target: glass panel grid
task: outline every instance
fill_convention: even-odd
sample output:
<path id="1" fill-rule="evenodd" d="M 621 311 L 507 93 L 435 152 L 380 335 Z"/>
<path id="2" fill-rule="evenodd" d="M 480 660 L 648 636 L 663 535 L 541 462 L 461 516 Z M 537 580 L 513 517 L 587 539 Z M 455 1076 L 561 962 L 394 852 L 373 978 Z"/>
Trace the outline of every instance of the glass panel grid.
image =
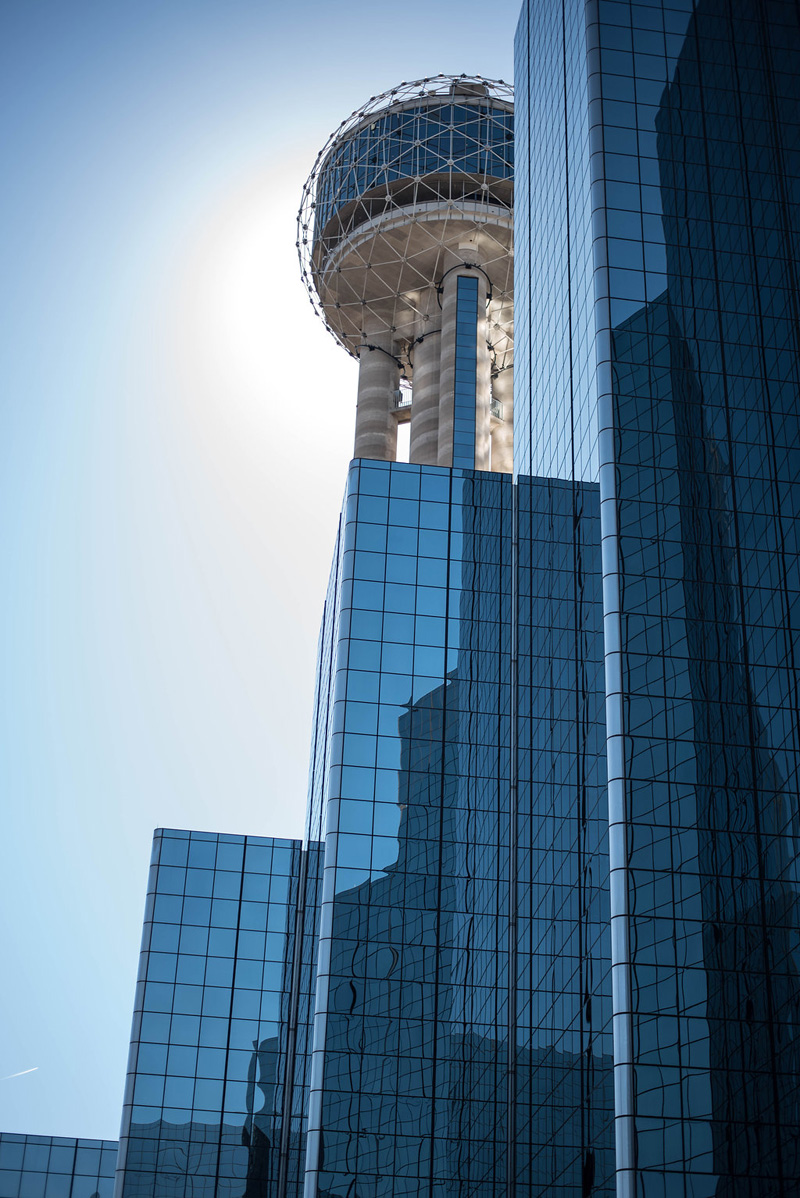
<path id="1" fill-rule="evenodd" d="M 112 1198 L 118 1145 L 113 1141 L 0 1133 L 0 1194 L 5 1198 Z"/>
<path id="2" fill-rule="evenodd" d="M 178 1194 L 240 1196 L 278 1186 L 286 1195 L 300 1192 L 304 1148 L 303 1101 L 310 1020 L 309 1000 L 314 976 L 316 845 L 304 850 L 299 842 L 165 830 L 155 837 L 120 1149 L 120 1198 Z"/>

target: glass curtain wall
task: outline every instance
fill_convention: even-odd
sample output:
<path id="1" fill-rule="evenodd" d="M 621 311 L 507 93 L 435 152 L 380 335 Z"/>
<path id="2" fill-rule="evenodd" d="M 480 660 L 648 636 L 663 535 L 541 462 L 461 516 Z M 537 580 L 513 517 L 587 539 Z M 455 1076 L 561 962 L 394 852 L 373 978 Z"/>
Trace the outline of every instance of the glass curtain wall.
<path id="1" fill-rule="evenodd" d="M 508 1147 L 514 1164 L 515 1194 L 545 1197 L 614 1194 L 612 1047 L 603 668 L 599 552 L 599 498 L 596 485 L 518 478 L 517 657 L 515 778 L 518 787 L 512 833 L 514 900 L 516 1066 L 514 1081 L 516 1135 Z"/>
<path id="2" fill-rule="evenodd" d="M 532 1140 L 527 1159 L 520 1144 L 518 1162 L 520 1192 L 539 1195 L 613 1194 L 615 1190 L 609 904 L 603 657 L 597 427 L 594 398 L 595 334 L 591 236 L 587 236 L 591 187 L 584 3 L 539 0 L 523 5 L 515 42 L 515 405 L 514 456 L 519 492 L 519 587 L 530 587 L 530 656 L 525 656 L 525 619 L 520 615 L 519 785 L 526 793 L 518 838 L 520 870 L 530 868 L 534 955 L 519 1001 L 526 1005 L 532 1067 L 528 1117 Z M 529 1166 L 530 1190 L 523 1191 Z"/>
<path id="3" fill-rule="evenodd" d="M 318 856 L 314 845 L 305 853 L 299 842 L 168 830 L 155 834 L 119 1154 L 117 1198 L 148 1198 L 190 1195 L 237 1198 L 299 1194 L 304 1151 L 305 1067 L 316 937 L 314 901 Z"/>
<path id="4" fill-rule="evenodd" d="M 798 796 L 797 605 L 800 583 L 795 527 L 800 503 L 798 440 L 798 305 L 800 25 L 794 4 L 711 0 L 643 7 L 600 1 L 589 26 L 593 123 L 602 120 L 602 152 L 595 157 L 594 193 L 604 195 L 606 271 L 598 271 L 599 321 L 609 327 L 610 389 L 600 406 L 614 432 L 614 451 L 601 488 L 614 526 L 620 619 L 619 699 L 612 699 L 623 751 L 629 973 L 628 977 L 631 1140 L 621 1161 L 635 1170 L 641 1194 L 665 1196 L 684 1184 L 693 1195 L 795 1195 L 800 1184 L 800 1000 L 797 869 Z"/>
<path id="5" fill-rule="evenodd" d="M 118 1145 L 112 1141 L 0 1133 L 0 1194 L 5 1198 L 112 1198 Z"/>
<path id="6" fill-rule="evenodd" d="M 321 644 L 321 668 L 317 728 L 328 730 L 327 783 L 312 775 L 312 829 L 327 826 L 309 1135 L 309 1193 L 332 1195 L 456 1193 L 564 1192 L 610 1173 L 610 1068 L 604 790 L 598 632 L 597 489 L 555 483 L 463 470 L 363 461 L 352 464 Z"/>
<path id="7" fill-rule="evenodd" d="M 798 311 L 800 28 L 797 5 L 779 0 L 538 0 L 525 5 L 517 39 L 518 218 L 516 300 L 520 329 L 517 465 L 577 478 L 588 460 L 582 447 L 596 442 L 601 499 L 612 941 L 615 978 L 616 1152 L 619 1195 L 749 1198 L 797 1194 L 800 1161 L 797 831 L 798 785 L 797 617 L 800 571 L 798 547 Z M 586 345 L 597 357 L 587 373 Z M 591 193 L 582 172 L 591 163 Z"/>

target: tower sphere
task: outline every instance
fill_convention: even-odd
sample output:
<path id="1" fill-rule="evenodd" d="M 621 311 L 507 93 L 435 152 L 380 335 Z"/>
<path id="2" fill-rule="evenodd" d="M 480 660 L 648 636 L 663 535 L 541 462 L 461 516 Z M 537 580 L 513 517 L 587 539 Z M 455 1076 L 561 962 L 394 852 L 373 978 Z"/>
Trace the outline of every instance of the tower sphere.
<path id="1" fill-rule="evenodd" d="M 414 346 L 437 317 L 436 298 L 441 305 L 442 282 L 448 272 L 467 266 L 482 273 L 487 285 L 487 331 L 493 375 L 511 365 L 513 337 L 512 207 L 513 203 L 513 87 L 477 76 L 440 75 L 404 84 L 373 98 L 340 125 L 320 152 L 304 189 L 298 220 L 298 244 L 302 275 L 315 309 L 339 343 L 356 357 L 365 341 L 383 335 L 407 375 L 413 377 Z"/>

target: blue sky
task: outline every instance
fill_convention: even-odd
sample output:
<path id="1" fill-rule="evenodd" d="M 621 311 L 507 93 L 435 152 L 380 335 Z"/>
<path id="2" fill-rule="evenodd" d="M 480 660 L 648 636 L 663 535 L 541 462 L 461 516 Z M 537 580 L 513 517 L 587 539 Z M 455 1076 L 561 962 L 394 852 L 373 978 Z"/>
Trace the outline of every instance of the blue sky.
<path id="1" fill-rule="evenodd" d="M 356 367 L 316 321 L 298 278 L 294 221 L 303 181 L 332 128 L 368 97 L 399 82 L 444 71 L 510 78 L 517 0 L 437 6 L 414 0 L 399 8 L 362 3 L 282 5 L 235 0 L 6 0 L 0 8 L 1 257 L 0 546 L 2 550 L 0 768 L 5 826 L 0 841 L 4 983 L 0 996 L 0 1131 L 117 1137 L 152 829 L 162 825 L 291 837 L 302 833 L 317 630 L 353 429 Z"/>

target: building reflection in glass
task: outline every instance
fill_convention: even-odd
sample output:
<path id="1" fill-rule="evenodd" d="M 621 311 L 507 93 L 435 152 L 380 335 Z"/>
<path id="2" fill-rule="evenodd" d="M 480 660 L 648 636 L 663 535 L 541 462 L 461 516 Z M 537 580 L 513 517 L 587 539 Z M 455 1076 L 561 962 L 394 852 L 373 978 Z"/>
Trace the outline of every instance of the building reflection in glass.
<path id="1" fill-rule="evenodd" d="M 612 336 L 623 624 L 623 684 L 626 728 L 636 1119 L 639 1170 L 658 1195 L 655 1173 L 692 1175 L 695 1193 L 724 1198 L 796 1194 L 800 1183 L 800 938 L 798 924 L 798 782 L 797 615 L 800 590 L 795 517 L 800 512 L 796 247 L 798 176 L 785 159 L 800 103 L 800 31 L 781 6 L 704 0 L 694 13 L 655 118 L 665 289 L 616 326 Z"/>
<path id="2" fill-rule="evenodd" d="M 5 1198 L 112 1198 L 118 1144 L 112 1141 L 4 1133 L 0 1133 L 0 1193 Z"/>
<path id="3" fill-rule="evenodd" d="M 145 1198 L 298 1196 L 302 1188 L 311 1000 L 316 942 L 316 901 L 319 849 L 296 842 L 163 830 L 155 838 L 116 1184 L 116 1198 Z"/>
<path id="4" fill-rule="evenodd" d="M 597 592 L 590 537 L 596 535 L 597 495 L 591 487 L 573 503 L 573 487 L 524 480 L 516 513 L 514 488 L 503 477 L 378 463 L 356 465 L 347 503 L 354 551 L 341 587 L 353 606 L 340 615 L 346 673 L 333 726 L 343 729 L 341 797 L 334 794 L 328 868 L 335 862 L 329 956 L 316 1043 L 322 1059 L 318 1193 L 327 1195 L 449 1193 L 495 1194 L 511 1180 L 520 1193 L 544 1193 L 557 1174 L 610 1195 L 612 1178 L 607 946 L 601 933 L 605 880 L 605 794 L 599 767 L 602 730 Z M 354 643 L 387 598 L 386 580 L 414 569 L 420 586 L 396 597 L 411 615 L 409 646 L 390 640 L 395 620 L 384 612 L 372 642 Z M 527 532 L 548 523 L 568 538 L 564 544 L 528 546 L 520 565 L 512 531 L 521 519 Z M 406 563 L 392 562 L 391 499 L 395 485 L 403 487 L 403 535 Z M 545 925 L 563 949 L 558 984 L 544 963 L 539 938 Z M 581 693 L 574 693 L 576 635 L 593 643 Z M 585 573 L 574 568 L 575 510 L 586 523 Z M 368 704 L 361 666 L 378 664 L 381 703 Z M 427 478 L 446 489 L 435 513 L 419 497 Z M 518 675 L 512 662 L 512 610 L 519 623 Z M 545 671 L 538 652 L 558 640 L 561 648 Z M 440 597 L 425 594 L 423 579 L 439 581 Z M 420 545 L 439 550 L 439 561 L 424 561 Z M 382 482 L 390 516 L 374 497 Z M 439 526 L 441 540 L 424 535 L 430 524 Z"/>

